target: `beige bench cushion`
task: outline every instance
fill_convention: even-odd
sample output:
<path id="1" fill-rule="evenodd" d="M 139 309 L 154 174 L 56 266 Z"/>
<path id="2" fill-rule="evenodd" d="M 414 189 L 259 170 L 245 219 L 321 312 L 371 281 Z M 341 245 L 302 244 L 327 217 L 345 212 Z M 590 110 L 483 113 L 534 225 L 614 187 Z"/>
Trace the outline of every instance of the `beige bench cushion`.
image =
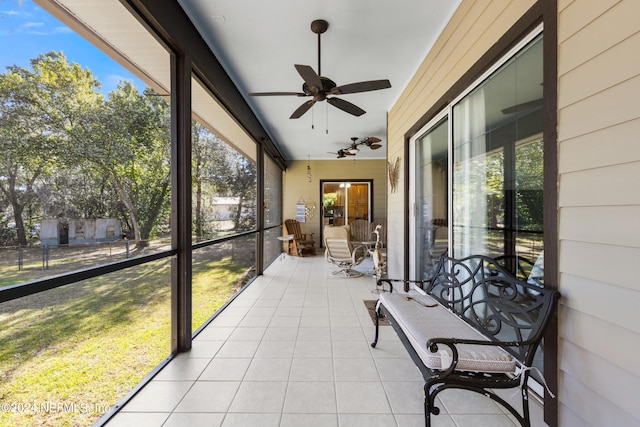
<path id="1" fill-rule="evenodd" d="M 434 307 L 426 307 L 421 304 L 431 305 L 437 303 L 430 296 L 412 295 L 413 300 L 408 300 L 406 294 L 390 293 L 382 293 L 380 297 L 380 301 L 393 317 L 402 329 L 426 367 L 439 370 L 448 368 L 451 364 L 452 352 L 444 345 L 439 345 L 439 351 L 435 353 L 430 352 L 426 347 L 427 341 L 432 338 L 457 338 L 489 341 L 487 338 L 441 305 Z M 515 359 L 506 351 L 499 347 L 487 347 L 475 345 L 458 345 L 459 360 L 456 370 L 476 372 L 507 373 L 515 372 L 516 364 Z"/>

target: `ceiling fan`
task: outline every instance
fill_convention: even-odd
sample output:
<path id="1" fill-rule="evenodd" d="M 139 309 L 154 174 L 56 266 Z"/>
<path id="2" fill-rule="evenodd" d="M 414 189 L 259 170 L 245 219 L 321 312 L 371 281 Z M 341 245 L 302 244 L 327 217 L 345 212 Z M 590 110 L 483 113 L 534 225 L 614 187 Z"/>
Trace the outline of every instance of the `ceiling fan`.
<path id="1" fill-rule="evenodd" d="M 339 95 L 364 92 L 390 88 L 391 86 L 389 80 L 380 80 L 364 81 L 337 86 L 335 82 L 328 78 L 321 75 L 321 34 L 325 32 L 328 28 L 328 22 L 324 20 L 314 20 L 311 24 L 311 30 L 318 35 L 318 72 L 316 73 L 311 66 L 295 64 L 295 68 L 304 81 L 302 88 L 302 92 L 254 92 L 247 94 L 251 96 L 286 96 L 313 97 L 301 105 L 291 114 L 290 119 L 295 119 L 300 117 L 310 109 L 317 102 L 325 101 L 337 108 L 355 116 L 360 116 L 366 113 L 364 110 L 357 106 L 334 95 Z"/>
<path id="2" fill-rule="evenodd" d="M 543 98 L 538 98 L 540 99 L 536 99 L 518 104 L 502 109 L 501 112 L 505 115 L 512 114 L 520 112 L 528 112 L 534 109 L 542 107 L 543 103 Z"/>
<path id="3" fill-rule="evenodd" d="M 368 147 L 373 150 L 375 150 L 383 146 L 378 143 L 382 140 L 376 137 L 367 137 L 363 139 L 359 142 L 356 142 L 358 138 L 356 137 L 351 137 L 352 143 L 348 148 L 338 150 L 337 152 L 330 152 L 330 154 L 337 154 L 337 158 L 343 158 L 355 155 L 360 151 L 358 147 L 360 145 L 364 145 Z"/>

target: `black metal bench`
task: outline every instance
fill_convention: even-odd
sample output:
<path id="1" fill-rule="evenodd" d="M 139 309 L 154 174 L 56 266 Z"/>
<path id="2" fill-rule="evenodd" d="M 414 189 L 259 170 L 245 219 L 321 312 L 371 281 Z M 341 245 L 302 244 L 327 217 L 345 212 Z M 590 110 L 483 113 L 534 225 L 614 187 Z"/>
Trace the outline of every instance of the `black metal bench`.
<path id="1" fill-rule="evenodd" d="M 432 277 L 424 281 L 413 281 L 382 278 L 379 285 L 386 283 L 393 292 L 393 282 L 403 282 L 407 291 L 410 281 L 425 292 L 410 293 L 386 292 L 381 294 L 376 309 L 378 314 L 384 313 L 395 330 L 425 379 L 424 392 L 425 425 L 429 427 L 431 414 L 437 415 L 441 411 L 435 405 L 436 395 L 449 388 L 466 389 L 485 395 L 506 408 L 524 426 L 530 426 L 527 381 L 531 372 L 535 353 L 560 296 L 559 292 L 516 277 L 492 258 L 479 255 L 456 259 L 443 255 L 435 266 Z M 521 387 L 522 414 L 491 390 Z M 377 346 L 379 325 L 377 321 L 375 337 L 372 347 Z"/>

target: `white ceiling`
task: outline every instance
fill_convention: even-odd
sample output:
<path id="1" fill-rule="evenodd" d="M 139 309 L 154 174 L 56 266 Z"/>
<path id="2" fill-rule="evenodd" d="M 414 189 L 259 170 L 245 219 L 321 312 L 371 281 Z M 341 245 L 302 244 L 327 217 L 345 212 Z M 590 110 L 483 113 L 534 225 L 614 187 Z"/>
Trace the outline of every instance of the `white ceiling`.
<path id="1" fill-rule="evenodd" d="M 245 97 L 286 160 L 335 159 L 335 155 L 327 154 L 349 146 L 351 137 L 363 138 L 369 136 L 381 138 L 384 148 L 373 151 L 362 145 L 357 159 L 384 159 L 386 155 L 386 116 L 415 72 L 458 5 L 460 0 L 271 0 L 267 1 L 209 0 L 178 0 L 242 93 L 279 91 L 301 92 L 303 82 L 293 64 L 309 65 L 318 72 L 317 35 L 310 30 L 310 23 L 316 19 L 325 19 L 330 27 L 322 36 L 321 71 L 338 85 L 370 80 L 389 79 L 392 88 L 372 92 L 342 95 L 340 97 L 363 108 L 367 113 L 357 118 L 324 102 L 318 103 L 300 119 L 288 119 L 292 112 L 309 98 L 291 96 L 281 97 Z"/>

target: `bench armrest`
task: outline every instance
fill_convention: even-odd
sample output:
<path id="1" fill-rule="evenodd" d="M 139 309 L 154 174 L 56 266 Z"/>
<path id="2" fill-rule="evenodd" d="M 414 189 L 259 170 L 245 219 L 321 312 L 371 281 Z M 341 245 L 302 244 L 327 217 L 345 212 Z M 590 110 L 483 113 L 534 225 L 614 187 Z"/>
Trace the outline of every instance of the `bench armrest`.
<path id="1" fill-rule="evenodd" d="M 409 283 L 413 283 L 424 284 L 425 282 L 426 281 L 418 280 L 412 280 L 398 279 L 382 278 L 384 279 L 379 279 L 378 282 L 384 282 L 388 284 L 389 285 L 391 290 L 393 290 L 393 286 L 392 283 L 395 282 L 403 283 L 405 286 L 405 292 L 409 290 L 408 287 Z M 378 286 L 382 286 L 382 284 L 378 283 Z"/>

